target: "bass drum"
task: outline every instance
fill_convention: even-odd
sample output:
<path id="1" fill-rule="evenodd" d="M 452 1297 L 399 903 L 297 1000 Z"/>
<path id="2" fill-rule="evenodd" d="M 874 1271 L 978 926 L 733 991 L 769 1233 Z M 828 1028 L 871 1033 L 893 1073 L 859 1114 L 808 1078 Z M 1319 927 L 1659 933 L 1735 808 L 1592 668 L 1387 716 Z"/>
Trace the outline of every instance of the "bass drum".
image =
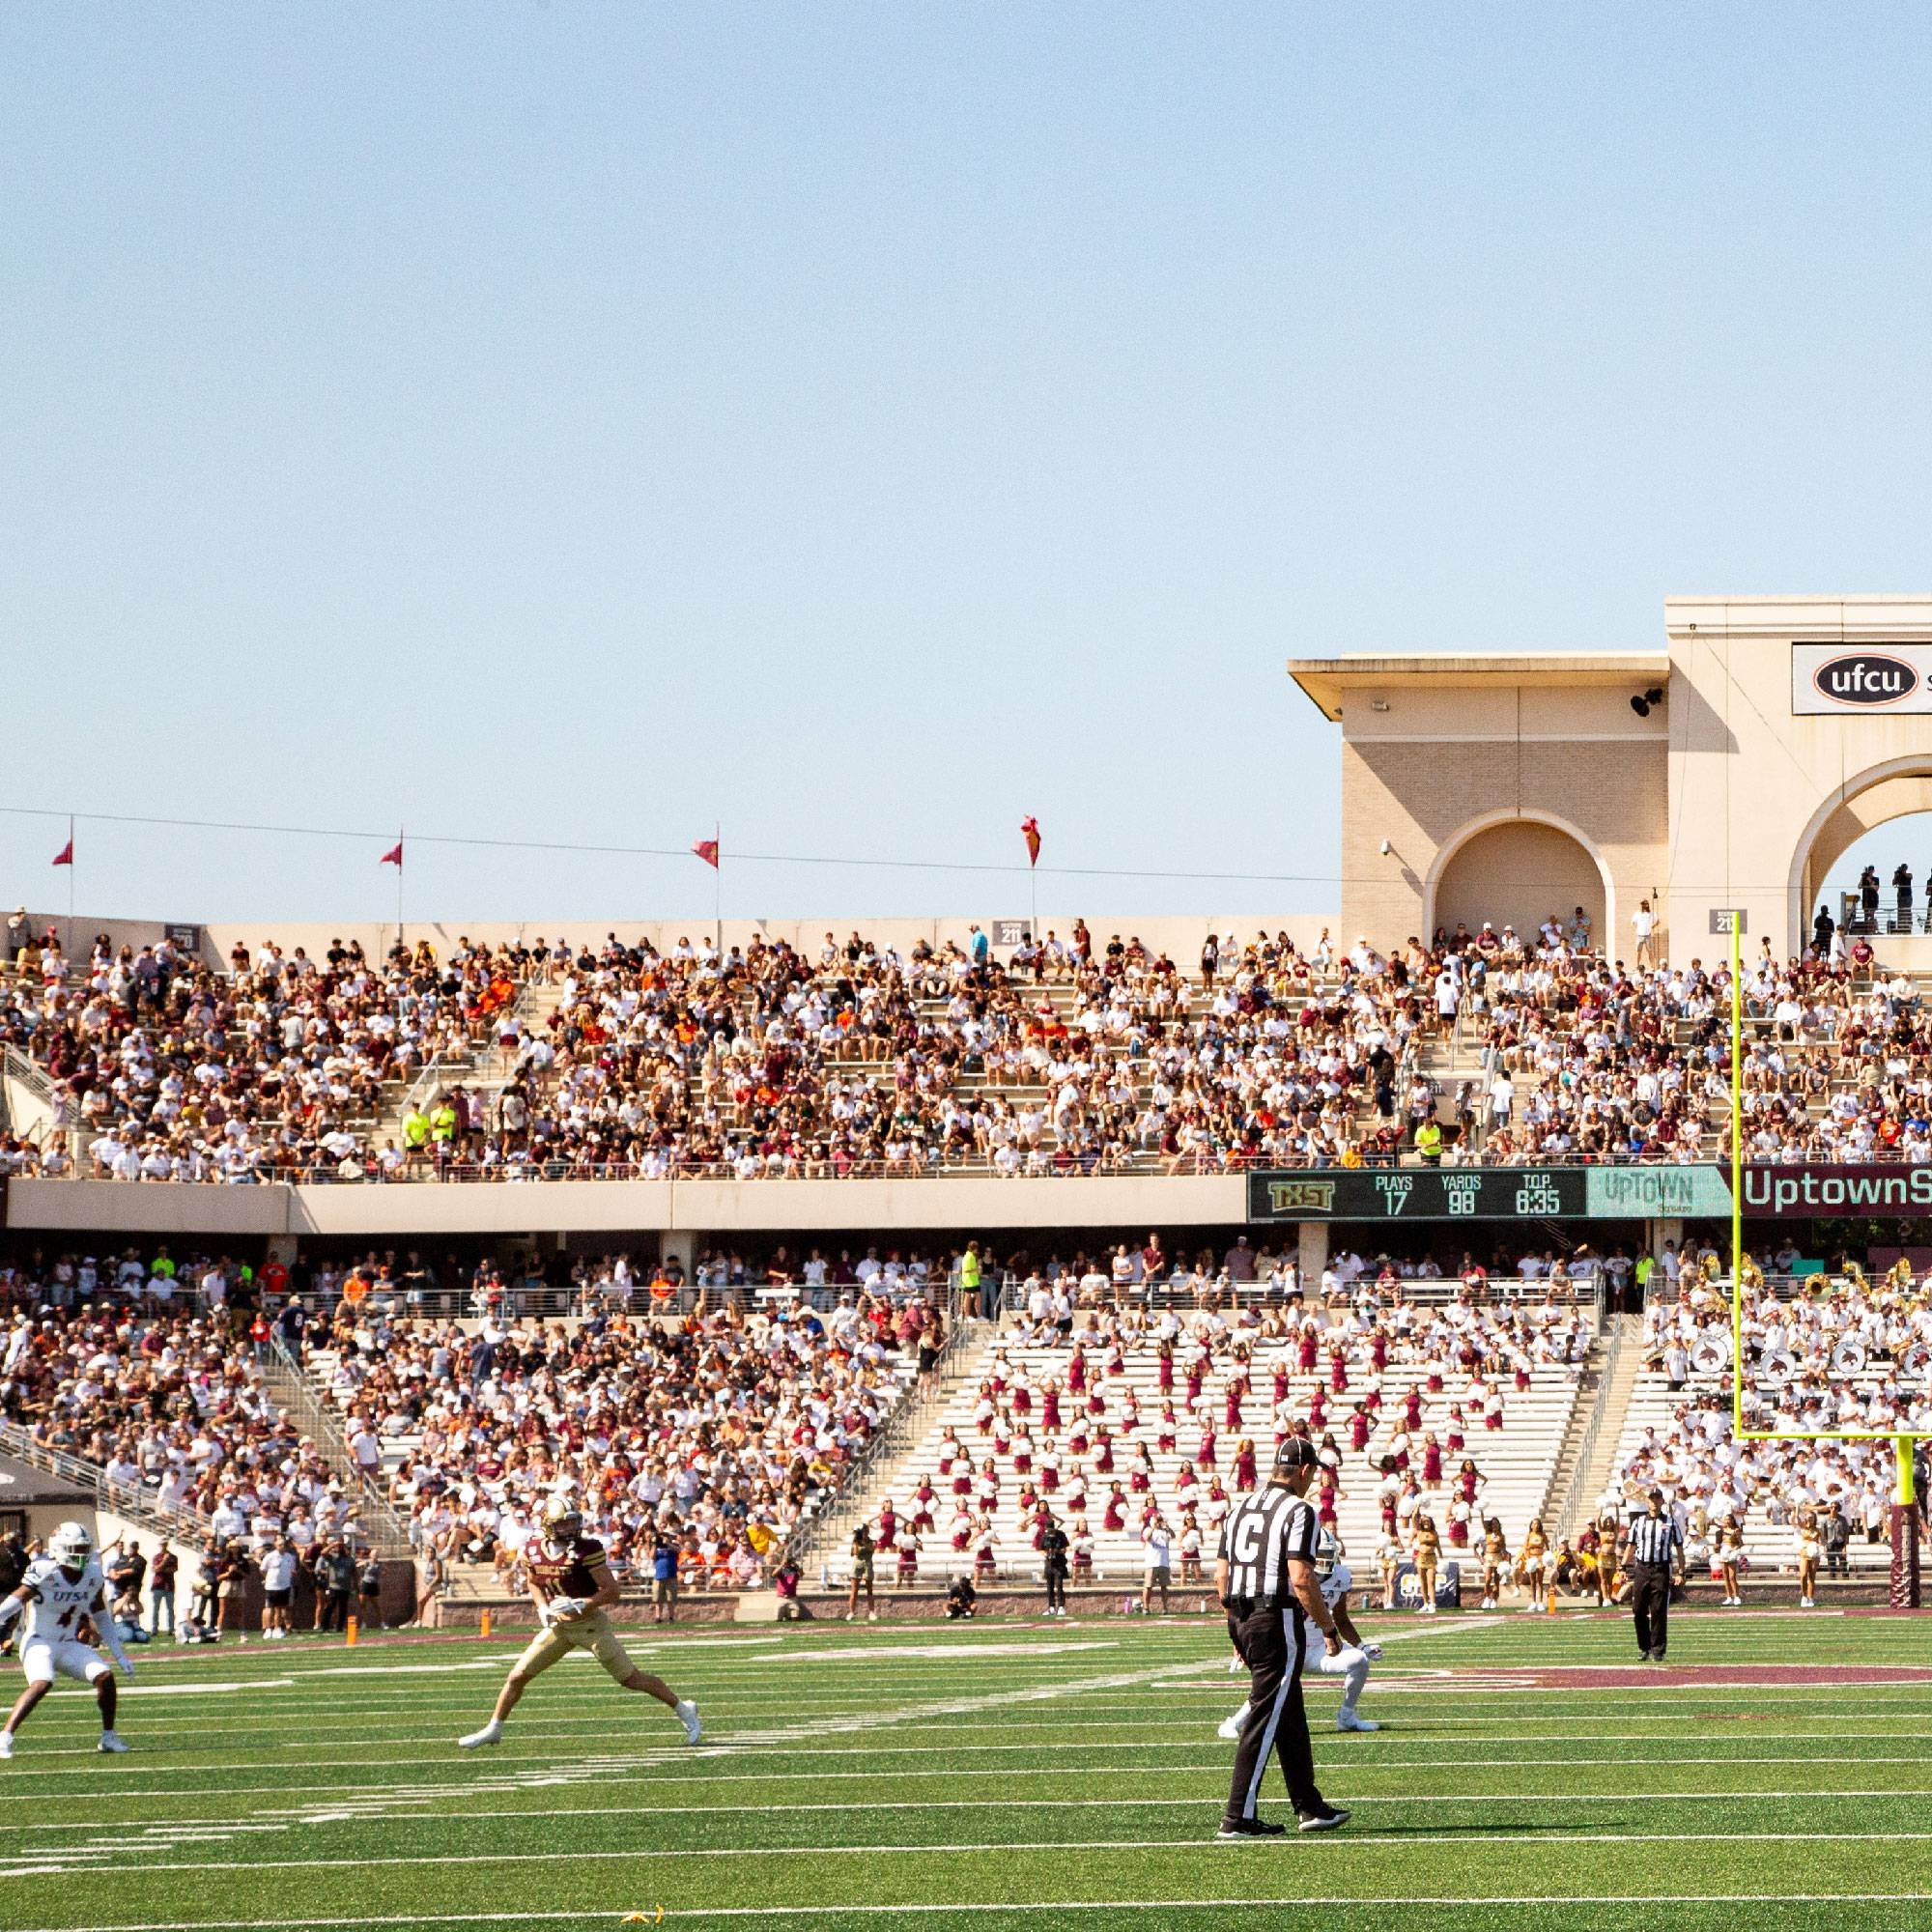
<path id="1" fill-rule="evenodd" d="M 1797 1372 L 1797 1360 L 1789 1350 L 1781 1348 L 1769 1352 L 1759 1361 L 1757 1378 L 1761 1382 L 1781 1384 L 1790 1380 Z"/>
<path id="2" fill-rule="evenodd" d="M 1923 1379 L 1932 1364 L 1932 1347 L 1921 1341 L 1917 1341 L 1909 1345 L 1898 1358 L 1898 1367 L 1902 1374 L 1915 1379 Z"/>
<path id="3" fill-rule="evenodd" d="M 1722 1372 L 1728 1365 L 1730 1358 L 1730 1345 L 1728 1336 L 1708 1332 L 1699 1338 L 1690 1352 L 1690 1363 L 1693 1370 L 1701 1375 L 1715 1375 Z"/>
<path id="4" fill-rule="evenodd" d="M 1863 1343 L 1855 1337 L 1848 1337 L 1837 1345 L 1832 1355 L 1832 1367 L 1834 1374 L 1844 1377 L 1856 1376 L 1863 1370 L 1867 1357 Z"/>

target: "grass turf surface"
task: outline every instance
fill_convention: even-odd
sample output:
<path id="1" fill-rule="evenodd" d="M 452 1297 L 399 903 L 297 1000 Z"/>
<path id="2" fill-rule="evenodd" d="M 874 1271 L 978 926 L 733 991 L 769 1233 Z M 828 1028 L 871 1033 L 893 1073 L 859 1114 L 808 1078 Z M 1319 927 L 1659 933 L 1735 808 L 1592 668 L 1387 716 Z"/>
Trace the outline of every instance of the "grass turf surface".
<path id="1" fill-rule="evenodd" d="M 1921 1928 L 1932 1923 L 1932 1620 L 1736 1612 L 1675 1615 L 1669 1667 L 1638 1669 L 1626 1618 L 1363 1618 L 1390 1645 L 1363 1703 L 1387 1727 L 1373 1737 L 1333 1733 L 1334 1681 L 1313 1680 L 1308 1700 L 1323 1791 L 1356 1814 L 1343 1833 L 1255 1844 L 1213 1843 L 1233 1756 L 1213 1728 L 1241 1694 L 1212 1621 L 749 1630 L 629 1635 L 635 1658 L 701 1703 L 708 1737 L 693 1751 L 662 1707 L 617 1690 L 593 1663 L 567 1662 L 535 1685 L 496 1750 L 459 1753 L 452 1740 L 484 1719 L 515 1646 L 504 1639 L 145 1650 L 120 1723 L 135 1754 L 98 1757 L 92 1698 L 65 1684 L 34 1716 L 0 1778 L 0 1928 L 62 1928 L 614 1926 L 627 1911 L 719 1926 L 781 1918 L 816 1932 L 1051 1917 L 1081 1931 L 1331 1926 L 1350 1905 L 1425 1910 L 1432 1923 L 1600 1931 L 1605 1921 L 1686 1928 Z M 1786 1665 L 1785 1682 L 1725 1682 L 1727 1668 Z M 1288 1816 L 1277 1771 L 1270 1772 L 1263 1812 Z M 1887 1667 L 1856 1684 L 1824 1681 L 1852 1663 Z"/>

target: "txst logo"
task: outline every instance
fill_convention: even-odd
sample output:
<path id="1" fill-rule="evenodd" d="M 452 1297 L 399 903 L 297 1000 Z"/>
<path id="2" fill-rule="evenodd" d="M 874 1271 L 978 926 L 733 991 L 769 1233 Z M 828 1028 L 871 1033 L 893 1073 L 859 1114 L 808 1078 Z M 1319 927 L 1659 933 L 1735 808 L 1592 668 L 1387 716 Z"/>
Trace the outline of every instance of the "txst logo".
<path id="1" fill-rule="evenodd" d="M 1868 706 L 1892 704 L 1912 696 L 1920 682 L 1917 668 L 1902 659 L 1879 653 L 1862 652 L 1832 658 L 1818 668 L 1812 681 L 1821 695 L 1836 703 Z"/>

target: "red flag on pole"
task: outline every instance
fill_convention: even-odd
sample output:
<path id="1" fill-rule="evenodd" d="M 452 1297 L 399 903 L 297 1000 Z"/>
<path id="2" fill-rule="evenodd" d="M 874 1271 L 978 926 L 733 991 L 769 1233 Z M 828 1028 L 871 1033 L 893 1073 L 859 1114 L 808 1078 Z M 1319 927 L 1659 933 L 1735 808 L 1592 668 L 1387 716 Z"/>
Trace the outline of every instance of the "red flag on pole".
<path id="1" fill-rule="evenodd" d="M 708 840 L 701 839 L 693 843 L 691 848 L 694 854 L 715 869 L 720 868 L 720 839 L 715 838 Z"/>
<path id="2" fill-rule="evenodd" d="M 393 864 L 400 869 L 403 865 L 403 842 L 400 837 L 393 848 L 382 855 L 378 863 L 386 865 Z"/>
<path id="3" fill-rule="evenodd" d="M 1041 846 L 1041 838 L 1036 816 L 1029 816 L 1022 822 L 1021 831 L 1029 855 L 1030 866 L 1037 866 Z"/>
<path id="4" fill-rule="evenodd" d="M 51 861 L 54 867 L 71 867 L 74 863 L 74 841 L 72 836 Z"/>

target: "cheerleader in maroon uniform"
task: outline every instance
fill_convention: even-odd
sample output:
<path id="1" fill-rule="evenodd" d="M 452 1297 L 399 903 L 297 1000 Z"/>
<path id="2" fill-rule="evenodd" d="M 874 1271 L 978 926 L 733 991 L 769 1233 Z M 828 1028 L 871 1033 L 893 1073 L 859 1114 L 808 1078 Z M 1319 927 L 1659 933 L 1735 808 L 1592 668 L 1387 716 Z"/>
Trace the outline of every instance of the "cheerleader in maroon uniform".
<path id="1" fill-rule="evenodd" d="M 1034 1408 L 1033 1390 L 1031 1382 L 1023 1378 L 1016 1381 L 1011 1394 L 1010 1406 L 1015 1418 L 1030 1419 Z"/>
<path id="2" fill-rule="evenodd" d="M 1403 1413 L 1403 1428 L 1410 1435 L 1416 1434 L 1422 1428 L 1422 1395 L 1419 1385 L 1411 1383 L 1405 1399 Z"/>
<path id="3" fill-rule="evenodd" d="M 1034 1464 L 1035 1447 L 1031 1436 L 1022 1426 L 1012 1442 L 1012 1462 L 1015 1472 L 1023 1476 L 1031 1473 Z"/>
<path id="4" fill-rule="evenodd" d="M 997 1507 L 1000 1483 L 1000 1478 L 996 1464 L 989 1459 L 982 1464 L 977 1484 L 977 1495 L 981 1512 L 989 1512 Z"/>
<path id="5" fill-rule="evenodd" d="M 1172 1402 L 1164 1403 L 1156 1432 L 1156 1446 L 1161 1453 L 1168 1454 L 1175 1452 L 1178 1441 L 1178 1422 Z"/>
<path id="6" fill-rule="evenodd" d="M 1010 1420 L 1006 1410 L 1002 1409 L 996 1421 L 993 1433 L 993 1445 L 995 1456 L 1004 1458 L 1010 1454 L 1012 1443 L 1012 1433 Z"/>
<path id="7" fill-rule="evenodd" d="M 895 1537 L 900 1533 L 899 1520 L 891 1499 L 887 1497 L 882 1504 L 877 1520 L 875 1547 L 877 1550 L 884 1551 L 894 1549 Z"/>
<path id="8" fill-rule="evenodd" d="M 1129 1487 L 1134 1493 L 1151 1494 L 1152 1489 L 1153 1469 L 1151 1452 L 1145 1443 L 1135 1445 L 1134 1456 L 1129 1470 Z"/>
<path id="9" fill-rule="evenodd" d="M 1075 1581 L 1091 1582 L 1093 1575 L 1093 1561 L 1094 1541 L 1084 1515 L 1075 1515 L 1072 1520 L 1070 1536 L 1072 1576 Z"/>
<path id="10" fill-rule="evenodd" d="M 1290 1378 L 1285 1354 L 1277 1354 L 1271 1374 L 1271 1407 L 1277 1408 L 1289 1399 Z"/>
<path id="11" fill-rule="evenodd" d="M 1140 1426 L 1140 1417 L 1137 1395 L 1130 1387 L 1124 1395 L 1120 1430 L 1122 1435 L 1134 1435 Z"/>
<path id="12" fill-rule="evenodd" d="M 979 1399 L 975 1408 L 975 1424 L 977 1432 L 981 1437 L 991 1436 L 998 1410 L 996 1402 L 992 1393 L 990 1383 L 982 1382 Z"/>
<path id="13" fill-rule="evenodd" d="M 1234 1488 L 1236 1494 L 1253 1491 L 1258 1485 L 1257 1457 L 1252 1439 L 1244 1436 L 1237 1440 L 1234 1465 Z"/>
<path id="14" fill-rule="evenodd" d="M 1318 1367 L 1319 1345 L 1314 1325 L 1311 1321 L 1302 1327 L 1297 1346 L 1297 1368 L 1300 1373 L 1312 1374 Z"/>
<path id="15" fill-rule="evenodd" d="M 1327 1425 L 1326 1400 L 1323 1392 L 1318 1387 L 1310 1403 L 1308 1419 L 1311 1429 L 1319 1430 L 1325 1429 Z"/>
<path id="16" fill-rule="evenodd" d="M 1226 1384 L 1224 1399 L 1224 1429 L 1231 1434 L 1238 1432 L 1242 1426 L 1242 1397 L 1247 1387 L 1247 1377 L 1237 1371 Z"/>
<path id="17" fill-rule="evenodd" d="M 1207 1358 L 1205 1354 L 1196 1358 L 1189 1366 L 1186 1377 L 1184 1406 L 1191 1414 L 1200 1401 L 1204 1385 Z"/>
<path id="18" fill-rule="evenodd" d="M 1201 1469 L 1210 1470 L 1216 1468 L 1216 1435 L 1211 1426 L 1203 1426 L 1194 1461 Z"/>
<path id="19" fill-rule="evenodd" d="M 1388 1339 L 1386 1333 L 1378 1325 L 1372 1332 L 1370 1340 L 1370 1357 L 1373 1370 L 1378 1375 L 1386 1370 L 1388 1363 Z"/>
<path id="20" fill-rule="evenodd" d="M 1340 1490 L 1337 1473 L 1333 1468 L 1324 1465 L 1318 1480 L 1316 1502 L 1318 1524 L 1332 1535 L 1337 1531 L 1339 1520 L 1339 1503 L 1346 1498 L 1346 1492 Z"/>
<path id="21" fill-rule="evenodd" d="M 1443 1451 L 1434 1432 L 1427 1433 L 1423 1440 L 1421 1480 L 1424 1488 L 1433 1489 L 1440 1486 L 1443 1479 Z"/>
<path id="22" fill-rule="evenodd" d="M 1332 1394 L 1345 1394 L 1350 1386 L 1345 1350 L 1338 1345 L 1330 1350 L 1329 1389 Z"/>
<path id="23" fill-rule="evenodd" d="M 1178 1505 L 1183 1509 L 1193 1509 L 1199 1491 L 1199 1478 L 1192 1463 L 1182 1462 L 1176 1477 L 1175 1489 Z"/>
<path id="24" fill-rule="evenodd" d="M 1156 1363 L 1156 1389 L 1163 1397 L 1171 1396 L 1175 1387 L 1175 1378 L 1173 1347 L 1171 1341 L 1163 1340 L 1159 1345 Z"/>
<path id="25" fill-rule="evenodd" d="M 1094 1458 L 1095 1472 L 1102 1475 L 1111 1475 L 1115 1468 L 1113 1438 L 1104 1428 L 1099 1431 L 1096 1440 Z"/>
<path id="26" fill-rule="evenodd" d="M 1104 1508 L 1102 1528 L 1108 1532 L 1119 1532 L 1124 1529 L 1126 1517 L 1127 1500 L 1119 1482 L 1111 1485 L 1111 1491 Z"/>
<path id="27" fill-rule="evenodd" d="M 1089 1480 L 1082 1465 L 1076 1462 L 1068 1472 L 1065 1507 L 1068 1513 L 1077 1515 L 1085 1512 L 1088 1506 Z"/>
<path id="28" fill-rule="evenodd" d="M 949 1533 L 952 1549 L 957 1553 L 966 1553 L 969 1549 L 973 1527 L 973 1518 L 962 1503 L 956 1507 L 949 1521 Z"/>
<path id="29" fill-rule="evenodd" d="M 1516 1359 L 1514 1374 L 1514 1384 L 1518 1393 L 1526 1393 L 1531 1385 L 1531 1377 L 1529 1364 L 1526 1357 L 1520 1355 Z"/>
<path id="30" fill-rule="evenodd" d="M 1076 1344 L 1068 1359 L 1066 1378 L 1066 1388 L 1070 1394 L 1083 1394 L 1088 1386 L 1088 1367 L 1083 1345 Z"/>
<path id="31" fill-rule="evenodd" d="M 1351 1452 L 1360 1455 L 1366 1450 L 1372 1432 L 1372 1426 L 1365 1406 L 1358 1403 L 1352 1410 L 1350 1421 L 1350 1441 Z"/>
<path id="32" fill-rule="evenodd" d="M 1042 1492 L 1050 1495 L 1058 1492 L 1061 1485 L 1061 1458 L 1057 1449 L 1050 1445 L 1040 1456 L 1040 1481 Z"/>
<path id="33" fill-rule="evenodd" d="M 1486 1480 L 1479 1472 L 1473 1460 L 1465 1458 L 1461 1463 L 1456 1480 L 1456 1492 L 1463 1501 L 1474 1507 Z"/>
<path id="34" fill-rule="evenodd" d="M 1445 1453 L 1452 1455 L 1460 1454 L 1465 1445 L 1465 1421 L 1461 1405 L 1451 1405 L 1445 1435 Z"/>
<path id="35" fill-rule="evenodd" d="M 896 1561 L 896 1575 L 898 1586 L 904 1588 L 916 1583 L 918 1573 L 918 1563 L 921 1542 L 918 1535 L 909 1533 L 902 1537 L 897 1547 Z"/>
<path id="36" fill-rule="evenodd" d="M 915 1493 L 915 1507 L 911 1520 L 911 1527 L 916 1534 L 929 1535 L 934 1531 L 937 1495 L 929 1478 L 923 1478 Z"/>
<path id="37" fill-rule="evenodd" d="M 1092 1438 L 1089 1425 L 1083 1417 L 1076 1416 L 1067 1437 L 1068 1452 L 1075 1457 L 1085 1456 L 1090 1446 Z"/>
<path id="38" fill-rule="evenodd" d="M 1063 1427 L 1061 1397 L 1061 1385 L 1057 1379 L 1047 1383 L 1042 1396 L 1042 1427 L 1050 1435 L 1057 1434 Z"/>

